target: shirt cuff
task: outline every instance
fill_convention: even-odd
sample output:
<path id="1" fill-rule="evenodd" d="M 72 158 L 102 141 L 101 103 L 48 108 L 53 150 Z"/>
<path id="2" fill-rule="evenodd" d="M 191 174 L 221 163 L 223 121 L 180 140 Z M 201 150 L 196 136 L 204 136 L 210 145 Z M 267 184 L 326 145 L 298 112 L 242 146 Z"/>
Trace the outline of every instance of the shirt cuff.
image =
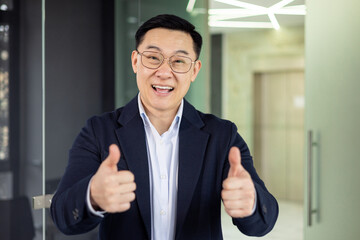
<path id="1" fill-rule="evenodd" d="M 89 211 L 93 214 L 100 217 L 104 217 L 104 214 L 107 212 L 105 211 L 97 211 L 92 207 L 90 199 L 90 186 L 92 179 L 91 177 L 91 180 L 89 182 L 86 195 L 86 204 Z"/>
<path id="2" fill-rule="evenodd" d="M 255 197 L 254 206 L 252 210 L 251 214 L 252 216 L 255 212 L 257 207 L 257 193 L 255 188 Z"/>

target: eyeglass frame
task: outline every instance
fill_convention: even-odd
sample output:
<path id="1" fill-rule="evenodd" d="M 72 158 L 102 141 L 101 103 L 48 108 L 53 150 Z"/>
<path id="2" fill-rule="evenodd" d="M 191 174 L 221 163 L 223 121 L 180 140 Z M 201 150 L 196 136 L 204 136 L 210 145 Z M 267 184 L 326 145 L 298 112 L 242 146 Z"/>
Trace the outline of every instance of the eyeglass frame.
<path id="1" fill-rule="evenodd" d="M 198 61 L 198 57 L 195 61 L 192 61 L 192 59 L 190 57 L 177 55 L 175 54 L 167 58 L 165 58 L 163 54 L 160 52 L 151 51 L 147 51 L 139 52 L 136 48 L 136 52 L 141 56 L 141 64 L 145 67 L 149 69 L 158 69 L 163 64 L 165 59 L 168 59 L 167 63 L 169 64 L 171 70 L 176 73 L 180 74 L 184 74 L 189 72 L 190 71 L 193 64 Z M 191 63 L 189 69 L 185 72 L 180 72 L 173 70 L 172 66 L 170 62 L 170 58 L 175 57 L 173 56 L 178 56 L 187 58 L 191 60 Z M 143 61 L 142 60 L 143 54 L 144 52 L 148 52 L 160 54 L 163 57 L 161 62 L 158 67 L 154 68 L 149 67 L 144 65 Z"/>

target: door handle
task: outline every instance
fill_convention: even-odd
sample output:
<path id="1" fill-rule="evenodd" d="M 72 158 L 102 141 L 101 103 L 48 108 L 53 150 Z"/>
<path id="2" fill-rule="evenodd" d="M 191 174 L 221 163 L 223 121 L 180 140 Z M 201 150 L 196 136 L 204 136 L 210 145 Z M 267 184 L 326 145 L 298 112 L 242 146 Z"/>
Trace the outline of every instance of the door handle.
<path id="1" fill-rule="evenodd" d="M 312 157 L 313 153 L 313 147 L 317 145 L 317 143 L 313 141 L 313 134 L 312 130 L 308 130 L 307 153 L 307 201 L 307 207 L 308 205 L 307 214 L 307 218 L 308 226 L 311 227 L 312 225 L 312 215 L 318 212 L 317 211 L 316 209 L 313 209 L 312 202 L 312 196 L 313 176 L 313 161 Z"/>
<path id="2" fill-rule="evenodd" d="M 45 195 L 34 196 L 33 199 L 33 209 L 37 209 L 50 208 L 51 202 L 53 195 L 54 194 L 47 194 Z"/>

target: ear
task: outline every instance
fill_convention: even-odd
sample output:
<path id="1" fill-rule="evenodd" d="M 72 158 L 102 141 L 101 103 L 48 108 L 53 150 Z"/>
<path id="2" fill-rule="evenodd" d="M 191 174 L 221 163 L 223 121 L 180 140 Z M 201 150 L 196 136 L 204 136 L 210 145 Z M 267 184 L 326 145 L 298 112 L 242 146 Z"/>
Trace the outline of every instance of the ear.
<path id="1" fill-rule="evenodd" d="M 197 60 L 194 64 L 194 68 L 190 71 L 192 71 L 191 82 L 194 82 L 201 68 L 202 64 L 200 60 Z"/>
<path id="2" fill-rule="evenodd" d="M 131 58 L 132 65 L 133 71 L 136 75 L 137 72 L 137 67 L 138 69 L 137 63 L 138 65 L 138 53 L 135 49 L 132 53 Z"/>

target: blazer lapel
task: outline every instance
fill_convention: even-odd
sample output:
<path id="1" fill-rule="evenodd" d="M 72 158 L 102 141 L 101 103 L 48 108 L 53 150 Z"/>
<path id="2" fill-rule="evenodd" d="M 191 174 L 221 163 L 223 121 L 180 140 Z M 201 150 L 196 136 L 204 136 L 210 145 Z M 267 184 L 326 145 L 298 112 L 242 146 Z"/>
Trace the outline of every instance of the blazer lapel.
<path id="1" fill-rule="evenodd" d="M 117 137 L 120 144 L 120 149 L 121 153 L 125 159 L 130 171 L 135 175 L 135 180 L 137 187 L 136 192 L 136 201 L 143 219 L 149 239 L 151 238 L 151 220 L 150 197 L 149 171 L 147 153 L 145 132 L 142 120 L 139 114 L 137 102 L 137 98 L 134 98 L 129 104 L 124 107 L 123 111 L 118 120 L 118 122 L 123 126 L 116 130 Z"/>
<path id="2" fill-rule="evenodd" d="M 179 238 L 194 192 L 201 172 L 206 148 L 209 136 L 210 135 L 200 129 L 204 124 L 196 111 L 189 103 L 184 100 L 184 110 L 179 132 L 179 159 L 178 182 L 177 212 L 176 231 L 176 239 Z"/>

